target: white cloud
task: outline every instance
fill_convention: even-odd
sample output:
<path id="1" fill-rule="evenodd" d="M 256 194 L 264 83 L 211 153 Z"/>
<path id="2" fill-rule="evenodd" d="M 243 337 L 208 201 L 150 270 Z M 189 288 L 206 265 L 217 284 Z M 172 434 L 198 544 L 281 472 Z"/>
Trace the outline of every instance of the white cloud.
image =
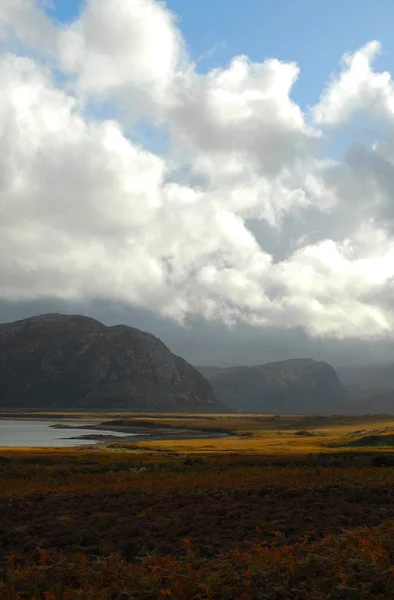
<path id="1" fill-rule="evenodd" d="M 174 16 L 160 3 L 153 0 L 87 0 L 80 17 L 70 26 L 61 31 L 59 37 L 59 60 L 63 71 L 76 76 L 79 91 L 95 96 L 108 97 L 127 91 L 129 108 L 136 105 L 136 94 L 140 94 L 139 110 L 143 112 L 145 103 L 152 104 L 156 107 L 161 104 L 167 102 L 172 80 L 183 57 L 183 42 L 175 23 Z"/>
<path id="2" fill-rule="evenodd" d="M 55 26 L 45 14 L 44 9 L 44 0 L 41 3 L 34 0 L 1 0 L 0 7 L 0 41 L 13 40 L 11 39 L 16 38 L 28 47 L 39 48 L 45 53 L 53 54 L 56 47 L 57 34 Z"/>
<path id="3" fill-rule="evenodd" d="M 324 334 L 328 332 L 346 336 L 363 335 L 374 335 L 383 331 L 388 333 L 394 324 L 393 315 L 365 301 L 366 294 L 382 285 L 389 284 L 394 274 L 394 240 L 388 239 L 383 231 L 372 230 L 367 232 L 363 230 L 351 240 L 345 240 L 341 243 L 325 240 L 312 246 L 306 246 L 298 250 L 287 260 L 277 266 L 279 278 L 292 283 L 292 294 L 286 299 L 289 309 L 294 310 L 298 322 L 303 321 L 304 326 L 314 334 Z M 365 232 L 368 242 L 365 246 Z"/>
<path id="4" fill-rule="evenodd" d="M 220 173 L 227 170 L 234 171 L 241 155 L 246 167 L 264 172 L 280 170 L 289 161 L 300 159 L 311 152 L 311 144 L 320 133 L 306 124 L 301 109 L 290 98 L 291 89 L 298 76 L 298 67 L 292 63 L 283 63 L 277 60 L 268 60 L 263 63 L 252 63 L 243 55 L 234 58 L 227 68 L 214 70 L 205 75 L 199 75 L 190 70 L 176 81 L 177 87 L 175 91 L 176 100 L 169 116 L 175 142 L 182 150 L 191 152 L 194 159 L 196 154 L 201 170 L 216 173 L 216 163 L 213 168 L 208 161 L 219 159 Z"/>
<path id="5" fill-rule="evenodd" d="M 334 125 L 341 125 L 347 122 L 359 111 L 368 111 L 374 116 L 381 118 L 394 118 L 394 85 L 390 73 L 386 72 L 378 73 L 374 72 L 372 66 L 374 61 L 381 49 L 380 42 L 374 41 L 369 43 L 353 54 L 346 54 L 342 59 L 342 70 L 339 76 L 333 78 L 323 93 L 319 102 L 313 109 L 314 120 L 319 124 Z"/>
<path id="6" fill-rule="evenodd" d="M 0 297 L 8 299 L 53 296 L 66 299 L 107 298 L 147 308 L 180 321 L 190 316 L 284 327 L 301 326 L 316 335 L 332 334 L 345 336 L 384 333 L 393 327 L 393 314 L 385 294 L 392 294 L 394 243 L 391 232 L 392 165 L 393 145 L 390 137 L 373 149 L 353 150 L 344 162 L 329 160 L 318 153 L 321 134 L 290 96 L 298 74 L 298 66 L 273 59 L 254 64 L 246 57 L 235 57 L 228 66 L 201 75 L 186 61 L 182 37 L 166 5 L 149 0 L 89 0 L 80 16 L 72 25 L 54 27 L 59 71 L 54 74 L 36 58 L 4 53 L 0 56 Z M 371 63 L 378 46 L 374 43 L 345 58 L 343 73 L 329 85 L 314 113 L 318 124 L 342 124 L 358 109 L 374 113 L 376 103 L 390 126 L 392 85 L 390 75 L 373 73 Z M 142 115 L 155 121 L 159 117 L 171 140 L 167 155 L 161 157 L 133 142 L 133 132 L 124 128 L 128 114 L 132 118 Z M 4 4 L 0 19 L 30 48 L 42 27 L 29 16 L 47 20 L 32 2 Z M 102 120 L 86 113 L 85 97 L 113 102 L 114 115 L 119 101 L 124 111 L 118 120 Z M 271 247 L 276 244 L 283 249 L 279 260 Z"/>

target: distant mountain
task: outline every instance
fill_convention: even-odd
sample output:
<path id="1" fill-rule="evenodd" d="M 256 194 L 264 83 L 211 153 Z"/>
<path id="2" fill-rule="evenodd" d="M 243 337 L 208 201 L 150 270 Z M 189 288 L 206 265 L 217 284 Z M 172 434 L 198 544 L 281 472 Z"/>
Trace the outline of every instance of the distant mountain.
<path id="1" fill-rule="evenodd" d="M 228 368 L 206 367 L 197 367 L 200 371 L 210 382 L 217 398 L 233 409 L 253 412 L 282 414 L 291 413 L 295 414 L 306 413 L 329 413 L 346 412 L 349 404 L 349 393 L 339 379 L 337 374 L 333 367 L 326 363 L 307 358 L 288 360 L 254 366 L 244 366 Z"/>
<path id="2" fill-rule="evenodd" d="M 388 389 L 394 389 L 394 364 L 387 364 L 383 365 L 364 365 L 356 367 L 340 367 L 337 369 L 338 375 L 343 383 L 348 386 L 363 388 Z"/>
<path id="3" fill-rule="evenodd" d="M 131 411 L 215 412 L 228 412 L 228 408 L 216 400 L 210 385 L 198 371 L 184 360 L 174 355 L 158 338 L 134 328 L 121 325 L 110 328 L 88 317 L 48 314 L 0 325 L 0 407 L 60 409 L 122 408 Z"/>
<path id="4" fill-rule="evenodd" d="M 394 390 L 390 390 L 379 394 L 369 395 L 358 400 L 357 402 L 353 403 L 353 408 L 352 412 L 358 414 L 394 414 Z"/>
<path id="5" fill-rule="evenodd" d="M 349 390 L 353 409 L 353 412 L 361 413 L 380 414 L 385 413 L 394 414 L 394 364 L 387 364 L 383 365 L 367 365 L 356 367 L 342 367 L 338 368 L 338 375 Z"/>

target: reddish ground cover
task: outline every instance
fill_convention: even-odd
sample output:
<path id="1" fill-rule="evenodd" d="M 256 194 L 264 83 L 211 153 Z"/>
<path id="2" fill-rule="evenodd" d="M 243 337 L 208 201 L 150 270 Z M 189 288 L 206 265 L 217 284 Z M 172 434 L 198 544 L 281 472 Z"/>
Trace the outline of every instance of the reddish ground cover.
<path id="1" fill-rule="evenodd" d="M 25 598 L 50 600 L 93 599 L 104 600 L 173 598 L 177 600 L 241 598 L 245 600 L 274 599 L 361 599 L 394 597 L 394 469 L 369 466 L 361 462 L 358 467 L 317 467 L 312 464 L 275 466 L 253 459 L 227 457 L 223 460 L 139 457 L 137 463 L 121 454 L 77 453 L 5 455 L 0 462 L 0 562 L 2 569 L 0 580 L 0 598 L 14 600 Z"/>

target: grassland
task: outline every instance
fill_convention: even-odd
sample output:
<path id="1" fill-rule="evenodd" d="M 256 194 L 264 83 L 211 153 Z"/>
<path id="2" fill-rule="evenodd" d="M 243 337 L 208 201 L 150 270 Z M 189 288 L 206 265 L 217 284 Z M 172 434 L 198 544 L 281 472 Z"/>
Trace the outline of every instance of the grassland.
<path id="1" fill-rule="evenodd" d="M 114 443 L 81 449 L 0 449 L 0 599 L 8 600 L 30 599 L 35 600 L 151 600 L 167 598 L 178 600 L 260 600 L 384 599 L 394 597 L 394 468 L 374 466 L 378 457 L 390 459 L 393 448 L 380 442 L 382 438 L 390 441 L 394 431 L 394 417 L 334 418 L 252 416 L 196 417 L 122 416 L 115 425 L 126 427 L 177 427 L 232 433 L 223 439 L 161 440 L 130 444 Z M 369 438 L 372 447 L 362 443 Z"/>
<path id="2" fill-rule="evenodd" d="M 394 417 L 387 415 L 377 415 L 349 417 L 345 416 L 279 416 L 275 415 L 197 416 L 153 417 L 132 416 L 111 421 L 106 421 L 106 428 L 116 427 L 125 431 L 137 432 L 141 429 L 155 431 L 167 428 L 222 433 L 228 436 L 217 439 L 190 439 L 170 440 L 162 439 L 155 441 L 150 440 L 136 444 L 113 443 L 107 446 L 113 449 L 139 450 L 153 452 L 165 451 L 179 453 L 224 454 L 282 456 L 297 456 L 304 457 L 308 454 L 317 452 L 334 453 L 339 447 L 345 449 L 350 443 L 369 435 L 386 436 L 394 431 Z"/>

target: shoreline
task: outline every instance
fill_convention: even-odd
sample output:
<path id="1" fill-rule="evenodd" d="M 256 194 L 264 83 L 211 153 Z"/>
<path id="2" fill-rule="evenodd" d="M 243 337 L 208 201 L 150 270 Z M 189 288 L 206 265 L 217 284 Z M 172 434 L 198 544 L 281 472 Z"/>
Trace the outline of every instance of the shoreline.
<path id="1" fill-rule="evenodd" d="M 109 445 L 127 446 L 131 449 L 136 448 L 142 442 L 192 440 L 211 440 L 229 437 L 230 432 L 210 431 L 180 427 L 162 426 L 156 427 L 145 424 L 140 426 L 124 424 L 120 422 L 118 426 L 114 420 L 103 421 L 99 419 L 90 419 L 86 418 L 72 419 L 68 417 L 67 422 L 63 419 L 49 418 L 39 418 L 37 414 L 32 418 L 27 418 L 24 414 L 24 418 L 16 419 L 4 419 L 0 415 L 0 421 L 27 421 L 45 423 L 49 430 L 57 430 L 54 443 L 40 445 L 35 443 L 32 445 L 28 444 L 23 448 L 48 448 L 84 450 L 103 450 Z M 0 450 L 15 448 L 14 444 L 8 445 L 3 445 L 0 440 Z M 73 443 L 67 445 L 67 441 Z M 62 436 L 62 429 L 65 435 Z"/>
<path id="2" fill-rule="evenodd" d="M 147 441 L 177 440 L 188 439 L 217 439 L 231 436 L 225 432 L 217 432 L 189 429 L 183 429 L 167 427 L 159 427 L 155 428 L 120 425 L 102 423 L 97 424 L 78 426 L 69 426 L 61 424 L 50 425 L 52 429 L 76 430 L 82 429 L 86 431 L 88 429 L 92 431 L 92 434 L 86 434 L 66 439 L 83 440 L 90 440 L 97 443 L 113 442 L 128 443 Z M 102 431 L 126 434 L 121 436 L 113 436 L 109 434 L 101 434 Z"/>

